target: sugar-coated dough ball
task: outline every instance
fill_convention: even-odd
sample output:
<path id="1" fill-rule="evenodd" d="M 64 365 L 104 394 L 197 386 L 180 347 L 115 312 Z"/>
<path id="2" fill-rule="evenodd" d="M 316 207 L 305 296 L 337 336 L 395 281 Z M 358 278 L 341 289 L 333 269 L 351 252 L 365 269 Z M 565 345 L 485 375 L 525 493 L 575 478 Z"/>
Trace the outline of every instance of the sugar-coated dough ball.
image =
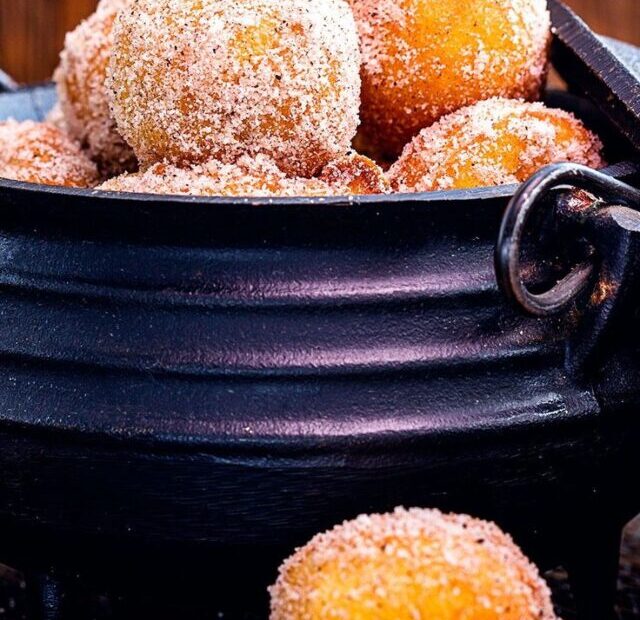
<path id="1" fill-rule="evenodd" d="M 110 67 L 109 87 L 112 94 L 112 109 L 120 130 L 144 164 L 163 161 L 200 163 L 215 158 L 231 164 L 242 154 L 267 154 L 288 174 L 310 176 L 335 157 L 347 151 L 357 127 L 360 90 L 358 36 L 350 7 L 342 0 L 137 0 L 132 8 L 121 12 L 115 26 L 115 48 Z"/>
<path id="2" fill-rule="evenodd" d="M 446 114 L 477 101 L 496 96 L 530 99 L 538 97 L 545 78 L 550 30 L 550 19 L 545 0 L 349 0 L 354 12 L 362 40 L 362 107 L 363 131 L 377 148 L 391 155 L 397 155 L 406 143 L 422 129 Z"/>
<path id="3" fill-rule="evenodd" d="M 526 558 L 512 540 L 493 524 L 460 515 L 446 515 L 435 510 L 397 509 L 393 513 L 358 517 L 314 538 L 283 563 L 275 585 L 271 589 L 271 620 L 413 620 L 417 618 L 439 620 L 555 620 L 549 590 L 536 569 Z"/>
<path id="4" fill-rule="evenodd" d="M 177 195 L 215 196 L 301 196 L 314 197 L 378 193 L 389 190 L 380 168 L 362 156 L 346 156 L 327 166 L 319 178 L 292 177 L 283 173 L 271 158 L 260 154 L 254 157 L 243 155 L 236 162 L 229 164 L 214 160 L 181 168 L 172 163 L 157 163 L 142 172 L 122 175 L 112 179 L 101 185 L 99 189 L 107 191 Z"/>
<path id="5" fill-rule="evenodd" d="M 500 185 L 525 181 L 538 169 L 547 164 L 568 161 L 596 168 L 604 167 L 601 141 L 569 112 L 547 108 L 542 104 L 496 98 L 478 103 L 447 116 L 432 126 L 423 130 L 404 150 L 401 156 L 388 172 L 393 189 L 402 192 L 426 191 Z"/>
<path id="6" fill-rule="evenodd" d="M 101 0 L 98 4 L 98 10 L 114 10 L 118 11 L 131 6 L 135 0 Z"/>
<path id="7" fill-rule="evenodd" d="M 334 187 L 343 189 L 342 193 L 346 193 L 354 195 L 383 194 L 390 192 L 390 185 L 384 174 L 382 168 L 369 158 L 356 153 L 349 153 L 330 162 L 322 171 L 319 178 Z"/>
<path id="8" fill-rule="evenodd" d="M 383 170 L 387 170 L 397 158 L 397 156 L 391 156 L 383 151 L 375 141 L 371 141 L 367 135 L 360 129 L 359 129 L 352 144 L 354 151 L 367 157 L 376 162 Z"/>
<path id="9" fill-rule="evenodd" d="M 133 152 L 118 131 L 110 111 L 108 93 L 105 84 L 107 68 L 112 48 L 113 23 L 119 11 L 132 4 L 134 0 L 102 0 L 96 12 L 67 35 L 59 66 L 54 75 L 57 85 L 59 98 L 67 129 L 73 137 L 85 146 L 91 157 L 97 162 L 104 173 L 108 175 L 135 169 L 136 161 Z"/>
<path id="10" fill-rule="evenodd" d="M 59 100 L 54 106 L 48 113 L 46 117 L 46 122 L 51 124 L 57 127 L 61 131 L 66 134 L 69 134 L 65 116 L 62 110 L 62 107 Z"/>
<path id="11" fill-rule="evenodd" d="M 73 187 L 93 187 L 98 181 L 98 172 L 95 165 L 83 152 L 80 147 L 54 125 L 49 123 L 5 121 L 0 123 L 0 177 L 26 182 Z"/>
<path id="12" fill-rule="evenodd" d="M 98 189 L 109 191 L 174 195 L 217 196 L 300 196 L 309 195 L 318 196 L 327 195 L 330 191 L 329 186 L 318 179 L 288 178 L 269 157 L 260 154 L 255 157 L 243 155 L 235 163 L 224 163 L 217 160 L 211 160 L 205 163 L 180 166 L 167 162 L 159 162 L 138 173 L 126 174 L 113 178 L 101 185 Z"/>

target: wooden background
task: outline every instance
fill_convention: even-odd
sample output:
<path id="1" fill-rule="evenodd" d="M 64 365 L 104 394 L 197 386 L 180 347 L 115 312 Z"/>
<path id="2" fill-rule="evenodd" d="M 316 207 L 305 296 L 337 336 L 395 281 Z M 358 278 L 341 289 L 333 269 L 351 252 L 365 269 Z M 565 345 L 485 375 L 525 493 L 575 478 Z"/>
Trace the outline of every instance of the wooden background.
<path id="1" fill-rule="evenodd" d="M 20 81 L 36 81 L 48 78 L 56 64 L 65 33 L 93 10 L 96 0 L 0 0 L 0 67 Z M 640 0 L 567 0 L 596 30 L 640 45 Z"/>

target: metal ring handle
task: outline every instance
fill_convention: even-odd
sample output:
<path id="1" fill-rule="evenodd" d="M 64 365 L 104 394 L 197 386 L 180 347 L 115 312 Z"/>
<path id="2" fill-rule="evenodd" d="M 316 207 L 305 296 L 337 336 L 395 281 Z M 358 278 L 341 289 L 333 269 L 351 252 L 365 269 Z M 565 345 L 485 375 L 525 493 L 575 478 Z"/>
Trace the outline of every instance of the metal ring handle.
<path id="1" fill-rule="evenodd" d="M 531 293 L 522 279 L 520 260 L 523 236 L 530 215 L 544 197 L 553 190 L 565 187 L 585 189 L 603 200 L 620 205 L 640 207 L 640 191 L 618 180 L 587 167 L 575 164 L 564 163 L 551 165 L 541 169 L 526 182 L 519 187 L 506 209 L 496 247 L 495 266 L 498 283 L 504 294 L 531 315 L 541 317 L 557 314 L 571 304 L 587 285 L 593 273 L 593 265 L 588 263 L 578 264 L 549 291 L 539 294 Z"/>

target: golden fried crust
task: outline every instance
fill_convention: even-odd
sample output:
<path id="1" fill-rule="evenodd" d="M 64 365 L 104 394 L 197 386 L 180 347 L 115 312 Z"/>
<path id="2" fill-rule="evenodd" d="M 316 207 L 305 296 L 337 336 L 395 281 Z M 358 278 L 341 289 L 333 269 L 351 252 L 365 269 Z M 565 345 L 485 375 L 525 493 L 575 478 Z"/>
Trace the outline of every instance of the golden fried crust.
<path id="1" fill-rule="evenodd" d="M 362 121 L 367 140 L 385 153 L 397 156 L 403 146 L 421 130 L 448 113 L 481 100 L 496 96 L 514 98 L 537 99 L 545 79 L 550 29 L 550 20 L 545 0 L 350 0 L 360 33 L 363 60 Z"/>
<path id="2" fill-rule="evenodd" d="M 281 565 L 278 580 L 271 589 L 271 620 L 414 620 L 418 618 L 433 620 L 555 620 L 549 590 L 537 571 L 508 536 L 493 524 L 459 515 L 445 515 L 435 510 L 397 509 L 391 514 L 362 516 L 315 537 Z"/>
<path id="3" fill-rule="evenodd" d="M 500 99 L 491 99 L 458 111 L 443 118 L 431 127 L 425 129 L 406 147 L 398 161 L 391 167 L 387 174 L 394 191 L 409 192 L 457 189 L 518 183 L 527 179 L 538 169 L 546 164 L 567 161 L 598 168 L 606 165 L 601 155 L 602 142 L 571 114 L 562 110 L 550 109 L 539 103 Z"/>
<path id="4" fill-rule="evenodd" d="M 115 52 L 111 59 L 109 80 L 113 111 L 119 128 L 145 165 L 167 160 L 177 164 L 202 163 L 214 158 L 232 164 L 242 154 L 271 156 L 286 173 L 310 177 L 331 160 L 348 149 L 357 127 L 360 90 L 358 36 L 350 9 L 342 0 L 243 0 L 138 0 L 131 9 L 120 12 L 115 29 Z"/>
<path id="5" fill-rule="evenodd" d="M 135 174 L 125 174 L 114 178 L 101 185 L 98 189 L 109 191 L 174 195 L 224 196 L 324 195 L 328 190 L 324 183 L 316 179 L 287 178 L 270 158 L 263 155 L 259 155 L 254 158 L 244 155 L 236 163 L 228 164 L 216 160 L 187 166 L 178 166 L 169 162 L 156 163 L 145 170 Z"/>
<path id="6" fill-rule="evenodd" d="M 383 194 L 390 192 L 390 185 L 381 168 L 372 160 L 362 155 L 355 153 L 351 153 L 330 162 L 322 171 L 319 178 L 334 187 L 343 189 L 343 193 L 354 195 Z"/>
<path id="7" fill-rule="evenodd" d="M 0 177 L 26 182 L 73 187 L 92 187 L 98 183 L 98 172 L 94 163 L 85 155 L 77 144 L 72 141 L 55 125 L 47 123 L 5 121 L 0 123 Z"/>
<path id="8" fill-rule="evenodd" d="M 379 144 L 374 141 L 370 140 L 369 136 L 364 132 L 360 127 L 353 141 L 352 146 L 354 151 L 371 159 L 377 163 L 382 169 L 384 171 L 388 170 L 389 168 L 397 158 L 396 156 L 391 157 L 382 150 Z"/>
<path id="9" fill-rule="evenodd" d="M 236 162 L 229 164 L 214 160 L 208 162 L 182 167 L 166 162 L 158 163 L 137 174 L 125 174 L 110 180 L 100 186 L 100 190 L 140 193 L 151 193 L 173 195 L 222 196 L 284 196 L 291 197 L 298 196 L 315 197 L 349 195 L 360 193 L 378 193 L 381 187 L 388 189 L 380 171 L 374 163 L 359 156 L 347 156 L 326 168 L 322 178 L 291 177 L 282 172 L 272 159 L 264 155 L 250 156 L 244 155 Z"/>
<path id="10" fill-rule="evenodd" d="M 65 125 L 72 137 L 81 143 L 106 175 L 118 174 L 126 170 L 133 170 L 138 166 L 133 152 L 121 136 L 110 111 L 108 93 L 105 84 L 107 68 L 112 49 L 112 32 L 114 21 L 119 11 L 132 4 L 132 0 L 102 0 L 96 12 L 67 35 L 59 66 L 54 75 L 57 86 L 61 110 L 63 114 Z"/>

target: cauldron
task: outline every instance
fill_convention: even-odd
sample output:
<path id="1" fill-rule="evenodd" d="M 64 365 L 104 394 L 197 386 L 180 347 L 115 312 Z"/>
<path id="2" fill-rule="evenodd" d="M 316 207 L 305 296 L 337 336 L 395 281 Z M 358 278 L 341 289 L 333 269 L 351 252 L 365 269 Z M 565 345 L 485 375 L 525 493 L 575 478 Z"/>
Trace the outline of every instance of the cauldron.
<path id="1" fill-rule="evenodd" d="M 634 212 L 625 207 L 611 213 L 589 194 L 545 191 L 568 182 L 630 207 L 635 195 L 627 186 L 565 168 L 548 170 L 525 186 L 390 196 L 318 199 L 197 199 L 50 188 L 0 180 L 0 533 L 0 560 L 25 571 L 35 617 L 91 618 L 87 592 L 137 598 L 137 611 L 122 611 L 118 617 L 147 613 L 201 617 L 215 606 L 265 614 L 265 590 L 282 558 L 316 532 L 362 512 L 385 511 L 399 505 L 435 506 L 496 520 L 544 570 L 562 564 L 569 569 L 581 617 L 602 620 L 612 614 L 620 530 L 640 506 L 627 477 L 638 464 L 640 369 Z M 640 184 L 636 130 L 627 110 L 610 114 L 573 95 L 550 94 L 551 102 L 576 111 L 605 136 L 611 165 L 605 175 L 634 186 Z M 0 116 L 42 117 L 55 97 L 49 85 L 1 96 Z M 511 277 L 514 257 L 539 290 L 575 264 L 581 264 L 549 295 L 520 297 Z M 539 301 L 530 317 L 504 298 L 494 272 L 494 249 L 503 224 L 498 263 L 502 286 L 518 302 Z M 532 187 L 541 216 L 528 219 L 529 241 L 520 258 L 522 209 L 532 207 Z M 559 64 L 579 48 L 561 36 L 556 42 Z M 574 236 L 552 256 L 545 253 L 558 234 Z M 556 25 L 567 9 L 554 3 Z M 584 24 L 570 22 L 587 37 Z"/>

